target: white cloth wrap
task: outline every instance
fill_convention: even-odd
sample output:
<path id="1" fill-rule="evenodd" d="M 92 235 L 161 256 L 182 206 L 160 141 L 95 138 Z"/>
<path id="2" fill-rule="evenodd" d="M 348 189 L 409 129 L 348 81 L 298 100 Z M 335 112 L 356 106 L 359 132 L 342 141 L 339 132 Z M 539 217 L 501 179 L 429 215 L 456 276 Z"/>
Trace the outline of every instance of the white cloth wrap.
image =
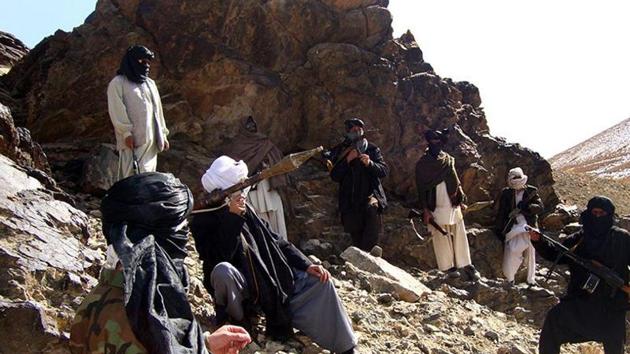
<path id="1" fill-rule="evenodd" d="M 524 174 L 523 170 L 519 167 L 510 170 L 508 173 L 507 183 L 510 188 L 517 190 L 521 190 L 525 188 L 528 178 L 528 176 Z"/>
<path id="2" fill-rule="evenodd" d="M 226 189 L 240 182 L 248 176 L 248 169 L 246 163 L 241 160 L 238 162 L 227 156 L 223 155 L 216 159 L 211 165 L 202 177 L 201 181 L 204 188 L 209 193 L 217 189 Z M 247 187 L 244 191 L 246 195 L 249 190 Z"/>

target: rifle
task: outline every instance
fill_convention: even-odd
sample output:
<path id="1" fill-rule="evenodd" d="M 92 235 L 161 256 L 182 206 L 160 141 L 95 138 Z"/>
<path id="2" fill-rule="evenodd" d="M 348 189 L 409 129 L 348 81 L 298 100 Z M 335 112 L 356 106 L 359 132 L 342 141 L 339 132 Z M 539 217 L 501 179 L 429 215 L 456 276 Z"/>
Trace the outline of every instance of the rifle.
<path id="1" fill-rule="evenodd" d="M 515 220 L 518 215 L 519 214 L 523 212 L 517 207 L 510 211 L 510 212 L 508 216 L 508 220 L 505 225 L 502 231 L 503 234 L 505 234 L 507 228 L 511 221 Z M 521 201 L 528 204 L 537 194 L 538 193 L 533 193 L 529 195 L 528 195 L 527 199 L 523 200 Z"/>
<path id="2" fill-rule="evenodd" d="M 242 190 L 255 184 L 265 179 L 284 174 L 294 171 L 309 159 L 322 151 L 322 146 L 313 149 L 297 153 L 291 154 L 285 157 L 281 161 L 266 169 L 262 170 L 242 181 L 225 189 L 218 189 L 213 191 L 209 194 L 205 193 L 200 197 L 196 198 L 192 214 L 208 211 L 206 208 L 210 206 L 217 205 L 222 202 L 233 193 Z"/>
<path id="3" fill-rule="evenodd" d="M 409 210 L 408 218 L 413 229 L 416 234 L 416 236 L 421 239 L 419 240 L 424 240 L 424 238 L 418 233 L 414 223 L 413 220 L 414 217 L 421 217 L 423 216 L 421 212 L 413 208 Z M 432 216 L 429 220 L 429 224 L 435 228 L 437 230 L 444 236 L 448 235 L 448 234 L 440 225 L 436 223 L 434 218 Z"/>
<path id="4" fill-rule="evenodd" d="M 524 227 L 526 230 L 537 234 L 550 245 L 556 249 L 559 253 L 552 267 L 549 271 L 546 277 L 547 282 L 555 269 L 560 259 L 564 256 L 587 270 L 591 275 L 581 289 L 593 294 L 601 279 L 615 290 L 619 289 L 630 295 L 630 287 L 615 271 L 596 261 L 583 258 L 574 253 L 573 251 L 539 230 L 528 225 Z"/>
<path id="5" fill-rule="evenodd" d="M 135 154 L 135 148 L 132 148 L 132 165 L 134 172 L 135 175 L 140 174 L 138 161 Z"/>

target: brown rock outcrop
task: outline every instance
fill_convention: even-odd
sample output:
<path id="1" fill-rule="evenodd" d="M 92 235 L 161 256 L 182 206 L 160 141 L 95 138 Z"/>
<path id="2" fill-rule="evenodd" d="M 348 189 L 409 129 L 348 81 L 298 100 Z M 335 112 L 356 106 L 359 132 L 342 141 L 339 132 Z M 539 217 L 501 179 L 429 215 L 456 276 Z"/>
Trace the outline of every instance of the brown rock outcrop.
<path id="1" fill-rule="evenodd" d="M 18 39 L 9 33 L 0 31 L 0 75 L 4 74 L 20 60 L 24 56 L 28 53 L 29 49 Z"/>
<path id="2" fill-rule="evenodd" d="M 261 128 L 285 152 L 338 142 L 343 120 L 356 114 L 368 122 L 369 138 L 381 147 L 393 171 L 384 183 L 391 194 L 408 197 L 414 194 L 413 167 L 424 148 L 422 133 L 425 129 L 456 125 L 448 150 L 456 155 L 465 190 L 473 201 L 493 198 L 503 184 L 507 169 L 519 164 L 533 177 L 532 182 L 541 186 L 543 197 L 549 206 L 557 202 L 548 163 L 535 153 L 490 136 L 477 87 L 469 83 L 440 78 L 434 73 L 410 32 L 397 39 L 392 38 L 391 15 L 386 7 L 388 1 L 372 0 L 342 1 L 329 0 L 168 2 L 151 0 L 126 1 L 100 0 L 91 16 L 71 33 L 59 31 L 38 45 L 4 80 L 22 104 L 18 120 L 32 130 L 37 140 L 42 143 L 93 139 L 103 142 L 113 138 L 106 110 L 105 88 L 116 69 L 124 49 L 130 44 L 143 43 L 156 50 L 158 57 L 152 68 L 162 94 L 167 121 L 172 131 L 211 151 L 218 151 L 236 132 L 239 119 L 246 114 L 255 114 Z"/>

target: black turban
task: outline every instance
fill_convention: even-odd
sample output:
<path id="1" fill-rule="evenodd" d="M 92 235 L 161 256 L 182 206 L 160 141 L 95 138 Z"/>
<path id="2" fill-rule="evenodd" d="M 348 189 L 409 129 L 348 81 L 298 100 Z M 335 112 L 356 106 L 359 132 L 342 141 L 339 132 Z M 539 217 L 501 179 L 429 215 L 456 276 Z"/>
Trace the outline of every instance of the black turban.
<path id="1" fill-rule="evenodd" d="M 362 120 L 358 118 L 350 118 L 352 119 L 347 119 L 344 123 L 345 129 L 348 130 L 352 129 L 354 126 L 358 126 L 362 128 L 364 128 L 365 124 L 364 124 L 363 120 Z"/>
<path id="2" fill-rule="evenodd" d="M 438 130 L 427 130 L 425 133 L 425 137 L 427 141 L 434 140 L 439 140 L 443 142 L 445 142 L 448 140 L 449 128 L 444 128 L 446 129 Z"/>
<path id="3" fill-rule="evenodd" d="M 144 59 L 149 60 L 153 60 L 155 56 L 152 51 L 145 47 L 136 45 L 128 48 L 122 60 L 119 68 L 116 74 L 126 76 L 129 80 L 140 84 L 145 82 L 147 80 L 150 68 L 149 65 L 140 63 L 139 60 Z"/>
<path id="4" fill-rule="evenodd" d="M 580 217 L 580 222 L 582 223 L 585 233 L 589 236 L 600 238 L 606 235 L 610 230 L 614 223 L 614 217 L 615 207 L 613 203 L 609 198 L 602 196 L 597 196 L 592 198 L 591 198 L 587 204 L 587 209 L 583 211 Z M 597 217 L 592 214 L 592 210 L 596 208 L 603 209 L 608 215 Z"/>

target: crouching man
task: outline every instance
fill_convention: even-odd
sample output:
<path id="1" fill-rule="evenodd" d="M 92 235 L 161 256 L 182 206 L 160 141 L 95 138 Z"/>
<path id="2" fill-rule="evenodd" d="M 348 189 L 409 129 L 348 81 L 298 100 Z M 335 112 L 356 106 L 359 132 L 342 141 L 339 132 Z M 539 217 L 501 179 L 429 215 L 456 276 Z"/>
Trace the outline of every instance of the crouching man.
<path id="1" fill-rule="evenodd" d="M 93 354 L 106 353 L 129 354 L 161 353 L 166 354 L 207 354 L 237 353 L 252 340 L 243 328 L 232 326 L 224 326 L 212 334 L 202 331 L 194 316 L 187 298 L 188 274 L 183 260 L 187 255 L 186 248 L 188 227 L 186 219 L 192 207 L 192 195 L 188 188 L 172 175 L 154 172 L 146 172 L 129 177 L 118 182 L 111 187 L 101 204 L 103 233 L 108 243 L 107 260 L 101 273 L 98 285 L 87 295 L 78 309 L 70 332 L 70 351 L 74 354 Z"/>
<path id="2" fill-rule="evenodd" d="M 294 245 L 282 239 L 270 229 L 269 224 L 261 220 L 245 202 L 248 190 L 232 194 L 222 205 L 216 206 L 210 211 L 195 215 L 191 223 L 191 229 L 199 255 L 203 262 L 204 284 L 214 299 L 218 322 L 248 323 L 248 309 L 261 308 L 266 318 L 267 334 L 277 339 L 287 338 L 292 332 L 292 328 L 298 328 L 323 348 L 339 353 L 353 353 L 357 342 L 350 321 L 331 281 L 329 273 L 321 266 L 312 264 Z M 215 160 L 202 178 L 204 190 L 211 192 L 217 189 L 226 189 L 246 178 L 248 174 L 247 165 L 242 161 L 236 161 L 226 156 L 222 156 Z"/>

